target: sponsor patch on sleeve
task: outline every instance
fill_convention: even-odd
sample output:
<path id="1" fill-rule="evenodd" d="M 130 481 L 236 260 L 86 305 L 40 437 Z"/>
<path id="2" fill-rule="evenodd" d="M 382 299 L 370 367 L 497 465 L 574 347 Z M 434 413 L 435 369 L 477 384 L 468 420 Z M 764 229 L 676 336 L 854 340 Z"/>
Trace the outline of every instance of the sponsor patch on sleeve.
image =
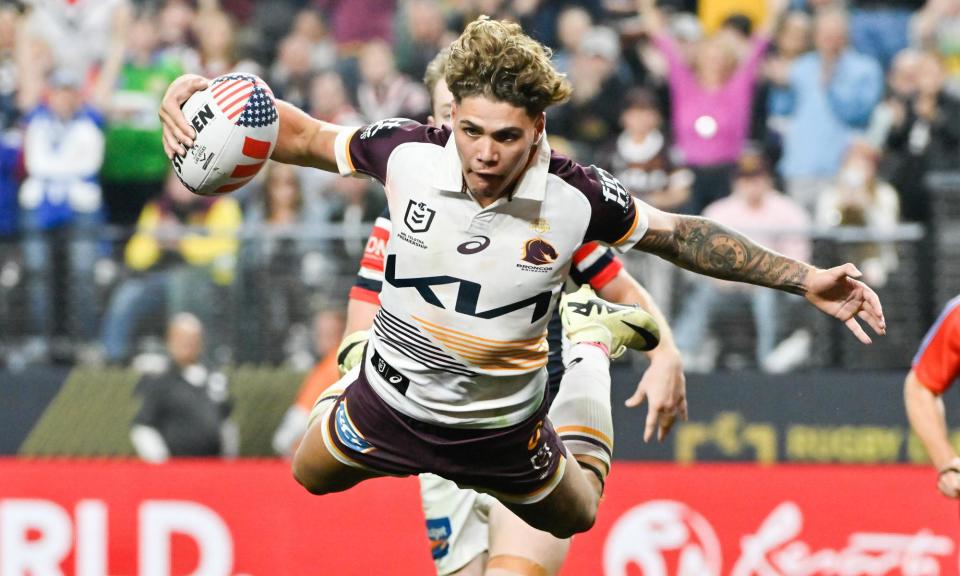
<path id="1" fill-rule="evenodd" d="M 427 534 L 430 541 L 431 554 L 434 560 L 438 560 L 444 557 L 449 553 L 450 545 L 449 541 L 452 535 L 452 528 L 451 523 L 448 517 L 432 518 L 426 519 Z"/>

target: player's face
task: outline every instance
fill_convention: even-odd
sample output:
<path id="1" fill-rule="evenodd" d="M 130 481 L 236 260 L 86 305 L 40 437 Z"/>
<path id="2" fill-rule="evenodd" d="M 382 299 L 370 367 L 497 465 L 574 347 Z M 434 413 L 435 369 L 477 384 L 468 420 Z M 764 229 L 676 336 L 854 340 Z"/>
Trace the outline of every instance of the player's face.
<path id="1" fill-rule="evenodd" d="M 544 114 L 532 118 L 524 108 L 482 96 L 469 96 L 453 106 L 452 118 L 454 135 L 463 167 L 463 176 L 466 184 L 477 199 L 496 199 L 510 191 L 529 164 L 545 124 Z"/>
<path id="2" fill-rule="evenodd" d="M 432 96 L 432 114 L 429 118 L 429 123 L 435 127 L 448 126 L 452 125 L 452 109 L 454 97 L 444 80 L 440 79 L 435 85 Z"/>
<path id="3" fill-rule="evenodd" d="M 178 366 L 185 367 L 195 363 L 199 360 L 203 350 L 203 333 L 201 328 L 192 324 L 184 323 L 178 325 L 176 324 L 169 329 L 167 337 L 167 346 L 171 358 Z"/>

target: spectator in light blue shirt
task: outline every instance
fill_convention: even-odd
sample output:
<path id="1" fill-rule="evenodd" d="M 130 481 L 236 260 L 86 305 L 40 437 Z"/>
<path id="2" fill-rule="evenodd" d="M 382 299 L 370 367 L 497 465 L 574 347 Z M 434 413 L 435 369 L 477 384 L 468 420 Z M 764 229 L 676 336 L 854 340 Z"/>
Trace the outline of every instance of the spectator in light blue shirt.
<path id="1" fill-rule="evenodd" d="M 784 153 L 779 167 L 787 185 L 788 193 L 811 211 L 819 192 L 838 171 L 851 138 L 866 125 L 874 108 L 882 97 L 884 85 L 882 69 L 873 58 L 856 53 L 848 47 L 848 25 L 846 12 L 837 8 L 822 9 L 816 16 L 814 37 L 815 51 L 797 58 L 783 76 L 774 80 L 788 86 L 795 98 L 790 127 L 784 139 Z"/>

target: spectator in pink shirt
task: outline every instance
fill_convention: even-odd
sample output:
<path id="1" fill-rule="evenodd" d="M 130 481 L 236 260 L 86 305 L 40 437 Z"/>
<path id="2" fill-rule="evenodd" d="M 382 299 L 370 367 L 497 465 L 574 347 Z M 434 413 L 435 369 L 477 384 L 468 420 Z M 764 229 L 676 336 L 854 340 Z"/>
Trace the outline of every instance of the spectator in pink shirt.
<path id="1" fill-rule="evenodd" d="M 779 253 L 795 258 L 809 260 L 811 248 L 808 232 L 811 222 L 806 210 L 793 200 L 774 189 L 766 161 L 760 152 L 750 149 L 742 154 L 736 165 L 732 192 L 728 197 L 715 201 L 704 210 L 703 215 L 725 225 L 748 231 L 750 235 Z M 698 277 L 682 308 L 675 327 L 675 336 L 678 347 L 691 368 L 710 369 L 713 359 L 703 357 L 702 347 L 714 312 L 729 305 L 733 299 L 748 297 L 752 310 L 756 334 L 756 362 L 761 367 L 776 345 L 780 319 L 783 315 L 783 302 L 770 291 L 751 286 Z"/>
<path id="2" fill-rule="evenodd" d="M 696 176 L 690 209 L 699 213 L 708 203 L 729 194 L 731 170 L 745 144 L 750 126 L 754 92 L 763 57 L 770 40 L 772 30 L 782 11 L 783 1 L 771 0 L 767 18 L 754 35 L 743 55 L 729 34 L 717 34 L 701 41 L 695 50 L 692 62 L 685 59 L 675 40 L 669 35 L 654 0 L 641 0 L 642 10 L 655 46 L 661 51 L 667 62 L 667 77 L 671 98 L 671 119 L 673 138 L 684 164 L 694 170 Z"/>

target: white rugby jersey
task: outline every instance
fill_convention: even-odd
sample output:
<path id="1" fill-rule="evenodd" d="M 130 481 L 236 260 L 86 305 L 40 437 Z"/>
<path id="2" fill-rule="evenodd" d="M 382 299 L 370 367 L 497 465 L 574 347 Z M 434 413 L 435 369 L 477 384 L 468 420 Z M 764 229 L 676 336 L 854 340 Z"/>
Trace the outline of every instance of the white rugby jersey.
<path id="1" fill-rule="evenodd" d="M 374 322 L 364 368 L 372 387 L 390 406 L 414 418 L 447 426 L 502 427 L 518 423 L 534 412 L 544 398 L 547 356 L 546 327 L 576 250 L 585 242 L 598 240 L 625 252 L 643 236 L 647 228 L 646 214 L 610 174 L 596 167 L 584 167 L 551 151 L 544 138 L 535 162 L 523 175 L 511 198 L 502 197 L 484 209 L 464 190 L 461 163 L 450 129 L 429 127 L 405 119 L 390 119 L 339 134 L 336 143 L 337 164 L 341 175 L 366 174 L 385 185 L 392 226 L 386 248 L 380 310 Z M 373 366 L 374 353 L 410 381 L 402 390 L 382 377 L 383 366 Z"/>

